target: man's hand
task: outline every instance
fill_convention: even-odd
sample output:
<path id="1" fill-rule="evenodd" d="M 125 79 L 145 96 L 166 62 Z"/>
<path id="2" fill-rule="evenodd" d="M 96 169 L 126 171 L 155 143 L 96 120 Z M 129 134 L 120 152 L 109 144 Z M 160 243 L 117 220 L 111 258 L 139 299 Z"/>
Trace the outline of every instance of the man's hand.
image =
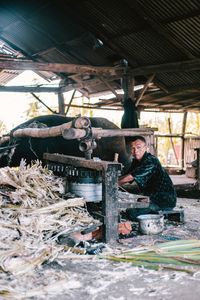
<path id="1" fill-rule="evenodd" d="M 134 177 L 130 174 L 126 174 L 128 175 L 124 175 L 119 178 L 118 183 L 119 186 L 123 185 L 123 184 L 132 182 L 134 179 Z"/>

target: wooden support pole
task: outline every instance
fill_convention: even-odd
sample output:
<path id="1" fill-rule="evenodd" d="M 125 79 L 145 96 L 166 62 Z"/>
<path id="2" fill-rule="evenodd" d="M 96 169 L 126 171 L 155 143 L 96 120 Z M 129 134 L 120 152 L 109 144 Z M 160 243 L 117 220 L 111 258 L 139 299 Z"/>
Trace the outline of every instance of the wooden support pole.
<path id="1" fill-rule="evenodd" d="M 103 233 L 104 241 L 113 245 L 118 239 L 118 218 L 119 214 L 118 209 L 118 172 L 119 168 L 117 163 L 116 165 L 109 165 L 107 170 L 102 172 L 102 213 L 104 217 Z"/>
<path id="2" fill-rule="evenodd" d="M 58 100 L 59 114 L 66 116 L 65 115 L 65 106 L 63 93 L 59 92 L 58 95 Z"/>
<path id="3" fill-rule="evenodd" d="M 68 105 L 66 110 L 65 114 L 67 117 L 67 114 L 71 106 L 72 102 L 75 96 L 76 90 L 77 89 L 74 90 Z"/>
<path id="4" fill-rule="evenodd" d="M 175 157 L 177 165 L 179 165 L 179 163 L 177 155 L 174 144 L 172 136 L 171 135 L 170 140 L 172 147 Z M 168 120 L 169 133 L 172 134 L 171 125 L 171 120 L 169 117 Z"/>
<path id="5" fill-rule="evenodd" d="M 198 188 L 200 191 L 200 148 L 196 148 L 195 150 L 197 154 L 197 178 Z"/>
<path id="6" fill-rule="evenodd" d="M 124 92 L 124 101 L 129 98 L 134 99 L 134 80 L 133 76 L 131 76 L 127 74 L 125 74 L 122 78 L 122 88 Z"/>
<path id="7" fill-rule="evenodd" d="M 182 131 L 181 146 L 181 168 L 183 171 L 184 167 L 184 160 L 185 144 L 185 132 L 187 120 L 187 112 L 184 112 L 183 116 L 182 127 Z"/>
<path id="8" fill-rule="evenodd" d="M 58 112 L 54 111 L 41 100 L 38 96 L 33 93 L 30 94 L 41 103 L 51 112 L 55 114 Z"/>
<path id="9" fill-rule="evenodd" d="M 102 77 L 100 77 L 100 79 L 108 88 L 116 97 L 119 102 L 121 99 L 120 95 L 118 95 L 114 88 L 113 88 L 111 84 L 110 85 L 108 81 L 107 81 Z"/>
<path id="10" fill-rule="evenodd" d="M 154 74 L 150 75 L 147 81 L 144 86 L 141 90 L 137 98 L 135 105 L 137 107 L 144 94 L 148 88 L 149 84 L 151 83 L 155 76 L 155 72 Z"/>

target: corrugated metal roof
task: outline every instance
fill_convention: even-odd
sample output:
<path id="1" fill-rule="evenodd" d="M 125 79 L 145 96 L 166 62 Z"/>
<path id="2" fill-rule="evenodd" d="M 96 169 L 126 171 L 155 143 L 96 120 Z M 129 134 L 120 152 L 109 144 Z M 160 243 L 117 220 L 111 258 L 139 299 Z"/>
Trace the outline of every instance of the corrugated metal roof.
<path id="1" fill-rule="evenodd" d="M 4 4 L 0 3 L 1 37 L 10 47 L 14 47 L 15 51 L 21 52 L 23 56 L 34 61 L 76 64 L 84 64 L 96 66 L 110 66 L 121 65 L 123 58 L 127 60 L 130 68 L 160 65 L 200 58 L 200 2 L 196 0 L 135 0 L 113 1 L 104 0 L 76 1 L 49 0 L 31 1 L 25 2 L 16 1 L 13 5 L 6 2 Z M 166 92 L 175 89 L 200 86 L 199 70 L 185 70 L 181 72 L 172 71 L 168 72 L 164 71 L 155 73 L 154 83 Z M 107 90 L 109 85 L 99 84 L 88 86 L 87 91 L 90 94 Z M 136 84 L 144 84 L 150 74 L 135 76 Z M 112 88 L 119 88 L 119 79 L 113 78 L 112 82 L 108 81 Z M 54 76 L 52 72 L 40 72 L 49 80 Z M 67 78 L 72 74 L 56 74 L 62 78 Z M 4 78 L 5 74 L 0 74 L 0 84 L 4 84 Z M 71 77 L 71 82 L 78 83 L 81 79 L 80 77 L 77 82 L 75 77 Z M 90 76 L 90 81 L 95 78 Z M 160 106 L 165 102 L 161 101 Z M 109 80 L 111 78 L 103 78 Z M 142 99 L 140 105 L 142 106 Z"/>
<path id="2" fill-rule="evenodd" d="M 194 71 L 192 72 L 187 72 L 181 73 L 183 72 L 175 73 L 165 73 L 159 74 L 159 76 L 158 77 L 161 82 L 165 83 L 166 87 L 171 88 L 171 89 L 176 87 L 177 88 L 187 86 L 189 87 L 190 85 L 197 86 L 199 85 L 200 73 L 200 71 Z"/>
<path id="3" fill-rule="evenodd" d="M 20 71 L 19 71 L 4 70 L 0 71 L 0 85 L 4 85 L 8 83 L 9 81 L 13 79 L 21 73 Z"/>

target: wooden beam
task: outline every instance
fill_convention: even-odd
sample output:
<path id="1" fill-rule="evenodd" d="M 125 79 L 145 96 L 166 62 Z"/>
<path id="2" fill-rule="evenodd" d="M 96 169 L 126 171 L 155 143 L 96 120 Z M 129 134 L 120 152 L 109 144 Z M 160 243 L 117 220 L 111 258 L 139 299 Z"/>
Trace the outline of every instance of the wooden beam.
<path id="1" fill-rule="evenodd" d="M 72 102 L 75 96 L 76 90 L 74 90 L 68 105 L 65 113 L 66 117 L 67 115 L 67 114 L 72 104 Z"/>
<path id="2" fill-rule="evenodd" d="M 190 104 L 186 105 L 183 106 L 183 109 L 187 109 L 190 108 L 188 109 L 196 107 L 199 108 L 200 111 L 199 100 L 198 102 L 194 102 Z"/>
<path id="3" fill-rule="evenodd" d="M 43 105 L 51 112 L 55 114 L 57 114 L 57 111 L 54 111 L 41 100 L 38 96 L 33 93 L 30 94 L 41 103 L 43 104 L 41 105 Z"/>
<path id="4" fill-rule="evenodd" d="M 189 107 L 195 104 L 196 105 L 198 104 L 191 101 L 196 100 L 198 100 L 200 97 L 200 95 L 196 96 L 197 97 L 193 97 L 189 95 L 188 95 L 186 99 L 181 99 L 181 95 L 179 96 L 180 98 L 173 98 L 170 100 L 169 100 L 165 103 L 159 103 L 154 107 L 160 107 L 158 106 L 162 105 L 162 107 L 167 106 L 167 105 L 175 103 L 175 104 L 183 106 L 185 108 Z M 190 103 L 188 102 L 193 102 L 189 105 L 187 105 L 187 103 Z M 186 103 L 186 107 L 184 104 L 184 103 Z M 175 93 L 174 95 L 176 95 Z M 153 99 L 152 100 L 153 102 Z"/>
<path id="5" fill-rule="evenodd" d="M 200 108 L 198 104 L 196 104 L 196 106 L 185 107 L 182 105 L 177 105 L 173 104 L 167 107 L 166 106 L 164 107 L 160 105 L 159 107 L 155 107 L 155 106 L 148 103 L 145 104 L 145 103 L 140 106 L 141 110 L 149 112 L 172 112 L 181 113 L 187 111 L 200 112 Z"/>
<path id="6" fill-rule="evenodd" d="M 124 110 L 122 109 L 124 108 L 120 105 L 117 109 L 115 104 L 115 108 L 110 108 L 102 107 L 104 108 L 90 105 L 73 105 L 73 104 L 69 107 L 81 108 L 85 108 L 95 110 L 95 109 L 104 110 L 120 111 Z M 65 104 L 65 106 L 69 106 L 67 105 Z"/>
<path id="7" fill-rule="evenodd" d="M 120 99 L 115 98 L 105 99 L 98 99 L 102 102 L 95 102 L 94 104 L 99 107 L 103 106 L 107 106 L 120 103 L 121 105 L 121 100 L 123 96 L 124 95 L 119 95 L 120 97 Z"/>
<path id="8" fill-rule="evenodd" d="M 166 100 L 170 98 L 179 96 L 180 97 L 186 97 L 186 96 L 190 98 L 199 97 L 200 93 L 200 88 L 199 90 L 193 89 L 188 90 L 180 89 L 175 91 L 173 90 L 169 92 L 171 93 L 165 94 L 159 91 L 153 92 L 150 93 L 145 95 L 143 99 L 145 100 L 143 101 L 157 101 L 155 102 Z"/>
<path id="9" fill-rule="evenodd" d="M 112 86 L 112 85 L 108 83 L 110 82 L 108 82 L 102 77 L 100 77 L 100 79 L 109 89 L 116 97 L 119 101 L 120 99 L 120 97 Z"/>
<path id="10" fill-rule="evenodd" d="M 142 75 L 146 75 L 154 73 L 158 73 L 175 72 L 187 72 L 191 71 L 200 70 L 200 59 L 198 58 L 199 59 L 195 59 L 189 60 L 176 62 L 163 64 L 156 65 L 142 66 L 128 70 L 130 71 L 128 72 L 134 76 Z"/>
<path id="11" fill-rule="evenodd" d="M 98 78 L 94 78 L 96 79 L 91 79 L 79 81 L 75 83 L 68 84 L 61 87 L 61 90 L 63 93 L 74 89 L 87 89 L 91 87 L 97 86 L 102 84 L 102 81 Z M 106 80 L 108 82 L 110 82 L 116 80 L 120 78 L 120 76 L 110 76 L 106 78 L 103 79 Z M 71 77 L 73 76 L 67 76 L 69 77 L 76 81 L 76 78 Z"/>
<path id="12" fill-rule="evenodd" d="M 155 76 L 155 74 L 151 74 L 153 75 L 150 75 L 147 81 L 142 89 L 141 89 L 136 101 L 135 106 L 137 107 L 139 103 L 147 89 L 149 85 L 153 80 Z"/>
<path id="13" fill-rule="evenodd" d="M 99 67 L 87 65 L 68 64 L 58 63 L 45 63 L 28 61 L 10 60 L 3 60 L 5 61 L 0 61 L 0 69 L 19 70 L 25 70 L 42 71 L 57 72 L 57 73 L 61 72 L 66 73 L 72 73 L 87 74 L 91 75 L 108 76 L 112 76 L 119 75 L 123 73 L 123 68 L 107 67 Z"/>
<path id="14" fill-rule="evenodd" d="M 59 88 L 43 86 L 0 86 L 0 92 L 13 92 L 30 93 L 57 93 L 59 90 Z"/>
<path id="15" fill-rule="evenodd" d="M 135 83 L 133 75 L 131 76 L 127 74 L 124 74 L 122 78 L 122 88 L 124 92 L 124 97 L 123 101 L 124 101 L 129 98 L 131 98 L 134 102 L 134 83 Z"/>

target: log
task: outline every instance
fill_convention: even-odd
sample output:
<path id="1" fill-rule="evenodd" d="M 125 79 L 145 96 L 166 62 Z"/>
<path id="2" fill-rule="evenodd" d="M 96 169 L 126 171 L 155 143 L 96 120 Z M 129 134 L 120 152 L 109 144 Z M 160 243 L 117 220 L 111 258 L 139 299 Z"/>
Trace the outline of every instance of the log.
<path id="1" fill-rule="evenodd" d="M 65 123 L 61 125 L 57 126 L 41 128 L 28 128 L 18 129 L 14 131 L 13 131 L 11 135 L 14 137 L 30 137 L 41 138 L 54 137 L 62 135 L 62 130 L 72 127 L 72 122 L 68 122 L 70 123 Z"/>
<path id="2" fill-rule="evenodd" d="M 153 131 L 145 129 L 145 130 L 138 128 L 114 129 L 107 129 L 97 128 L 93 128 L 91 129 L 92 133 L 92 137 L 96 139 L 99 139 L 103 137 L 125 136 L 147 135 L 149 135 L 149 134 L 151 131 L 153 135 Z M 88 133 L 88 131 L 84 129 L 66 128 L 68 129 L 64 129 L 62 133 L 63 137 L 68 140 L 73 139 L 81 139 L 87 137 Z"/>
<path id="3" fill-rule="evenodd" d="M 18 129 L 14 131 L 8 136 L 2 137 L 3 140 L 9 140 L 10 136 L 17 137 L 27 137 L 42 138 L 53 137 L 62 135 L 66 139 L 70 140 L 71 139 L 79 139 L 87 137 L 88 133 L 88 129 L 87 129 L 90 125 L 90 120 L 86 117 L 80 117 L 72 121 L 58 126 L 39 128 L 26 128 Z M 109 129 L 95 128 L 91 127 L 92 134 L 92 138 L 99 139 L 103 137 L 126 136 L 131 136 L 140 135 L 147 136 L 154 133 L 151 129 L 131 128 L 121 129 Z M 1 139 L 0 144 L 3 143 Z M 75 126 L 77 128 L 71 128 Z"/>
<path id="4" fill-rule="evenodd" d="M 11 132 L 10 136 L 9 136 L 2 137 L 2 139 L 0 142 L 0 144 L 2 144 L 2 140 L 4 141 L 9 140 L 11 136 L 16 137 L 28 137 L 43 138 L 61 136 L 63 131 L 63 130 L 68 129 L 74 126 L 74 127 L 79 128 L 87 128 L 90 126 L 90 122 L 89 118 L 85 117 L 78 117 L 80 118 L 76 118 L 72 121 L 58 126 L 39 128 L 21 128 L 14 130 L 16 131 Z"/>
<path id="5" fill-rule="evenodd" d="M 7 136 L 2 136 L 0 139 L 0 145 L 4 143 L 4 142 L 8 142 L 10 140 L 10 136 L 6 135 Z"/>

